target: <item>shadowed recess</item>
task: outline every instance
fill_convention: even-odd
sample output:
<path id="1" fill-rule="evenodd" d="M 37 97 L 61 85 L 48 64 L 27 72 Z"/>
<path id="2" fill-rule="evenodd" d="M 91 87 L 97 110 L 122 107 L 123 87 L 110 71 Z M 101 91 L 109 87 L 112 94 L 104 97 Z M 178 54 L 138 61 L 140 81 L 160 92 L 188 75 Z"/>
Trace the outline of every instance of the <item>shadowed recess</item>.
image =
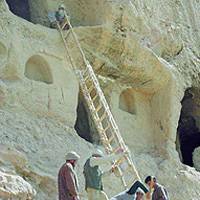
<path id="1" fill-rule="evenodd" d="M 135 100 L 134 95 L 134 91 L 131 89 L 127 89 L 125 90 L 120 94 L 119 101 L 119 108 L 122 110 L 131 114 L 136 114 Z"/>
<path id="2" fill-rule="evenodd" d="M 193 153 L 195 149 L 196 148 L 200 146 L 200 133 L 199 129 L 200 109 L 198 105 L 199 99 L 200 90 L 199 90 L 195 88 L 190 88 L 185 91 L 185 94 L 181 102 L 182 106 L 182 108 L 177 131 L 177 139 L 176 143 L 178 152 L 179 152 L 180 158 L 183 163 L 192 167 L 194 166 L 193 159 Z"/>
<path id="3" fill-rule="evenodd" d="M 92 120 L 86 105 L 86 103 L 84 99 L 83 95 L 80 91 L 79 93 L 79 96 L 77 110 L 77 117 L 76 122 L 74 127 L 80 137 L 91 143 L 93 143 L 98 144 L 100 141 L 99 135 L 95 127 L 93 120 Z"/>
<path id="4" fill-rule="evenodd" d="M 28 0 L 6 0 L 7 3 L 11 12 L 16 15 L 29 21 L 30 21 L 30 11 L 29 4 Z"/>
<path id="5" fill-rule="evenodd" d="M 47 84 L 52 84 L 53 82 L 53 80 L 51 72 L 49 65 L 46 60 L 42 57 L 38 55 L 35 55 L 28 59 L 28 60 L 25 67 L 25 75 L 28 79 L 36 81 L 43 82 Z"/>

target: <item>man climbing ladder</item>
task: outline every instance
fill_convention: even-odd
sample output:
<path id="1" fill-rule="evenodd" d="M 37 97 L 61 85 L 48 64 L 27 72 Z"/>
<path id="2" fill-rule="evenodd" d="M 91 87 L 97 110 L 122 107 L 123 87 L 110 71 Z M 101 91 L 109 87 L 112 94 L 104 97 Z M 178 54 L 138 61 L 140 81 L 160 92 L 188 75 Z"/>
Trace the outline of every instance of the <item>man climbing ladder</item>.
<path id="1" fill-rule="evenodd" d="M 100 136 L 101 141 L 104 147 L 107 154 L 115 153 L 116 150 L 120 148 L 126 150 L 127 148 L 121 135 L 118 127 L 111 112 L 105 97 L 101 89 L 100 85 L 92 67 L 86 58 L 75 32 L 74 32 L 73 28 L 66 17 L 66 24 L 69 24 L 70 30 L 77 49 L 80 54 L 80 57 L 82 66 L 78 67 L 73 56 L 69 49 L 67 44 L 67 40 L 64 35 L 64 30 L 63 26 L 59 26 L 59 30 L 61 34 L 68 57 L 74 70 L 79 82 L 81 90 L 82 90 L 83 94 L 88 106 L 97 129 Z M 117 160 L 113 160 L 112 164 L 114 164 L 117 168 L 119 178 L 120 177 L 123 184 L 125 188 L 129 187 L 135 180 L 141 180 L 137 171 L 132 161 L 130 153 L 126 154 L 121 158 Z"/>

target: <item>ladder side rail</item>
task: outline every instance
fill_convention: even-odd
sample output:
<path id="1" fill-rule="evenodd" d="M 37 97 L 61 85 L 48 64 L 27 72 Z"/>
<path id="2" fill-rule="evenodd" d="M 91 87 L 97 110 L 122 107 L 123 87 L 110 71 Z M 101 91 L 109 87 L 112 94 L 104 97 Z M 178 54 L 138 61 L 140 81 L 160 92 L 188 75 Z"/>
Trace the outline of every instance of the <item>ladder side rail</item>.
<path id="1" fill-rule="evenodd" d="M 92 100 L 90 96 L 87 92 L 87 87 L 84 82 L 84 79 L 81 73 L 80 72 L 79 77 L 81 81 L 81 87 L 83 92 L 85 96 L 86 99 L 87 97 L 88 101 L 86 100 L 87 103 L 90 109 L 95 122 L 98 130 L 102 130 L 103 131 L 104 128 L 103 127 L 101 123 L 96 123 L 99 118 L 98 114 L 94 111 L 96 110 L 93 103 L 92 104 L 88 102 L 92 102 Z M 104 132 L 103 135 L 104 136 L 103 140 L 107 140 L 108 139 L 106 134 Z M 109 148 L 112 152 L 112 148 L 111 145 L 109 145 Z M 100 133 L 102 134 L 102 132 Z"/>
<path id="2" fill-rule="evenodd" d="M 108 114 L 108 118 L 106 119 L 110 119 L 110 115 L 111 117 L 112 115 L 113 114 L 109 113 L 109 109 L 108 104 L 105 109 L 104 109 L 107 114 Z M 123 147 L 119 144 L 121 144 L 121 141 L 123 142 L 123 140 L 121 140 L 119 142 L 118 138 L 114 140 L 116 141 L 115 142 L 121 147 Z M 113 129 L 113 124 L 109 123 L 111 124 L 110 128 L 114 131 L 112 132 L 115 132 L 115 129 Z M 81 75 L 81 78 L 83 82 L 84 80 L 83 75 Z M 100 99 L 102 95 L 103 96 L 103 92 L 101 96 L 101 94 L 98 93 Z M 104 103 L 106 103 L 106 99 L 103 99 Z M 100 88 L 100 87 L 101 86 L 97 87 Z M 96 89 L 98 88 L 96 87 L 95 87 Z M 91 111 L 94 112 L 94 110 Z M 108 137 L 107 140 L 108 142 Z M 116 138 L 116 135 L 115 136 Z"/>
<path id="3" fill-rule="evenodd" d="M 120 132 L 114 119 L 112 113 L 111 113 L 108 105 L 104 95 L 101 89 L 98 81 L 97 80 L 93 81 L 97 84 L 95 84 L 97 90 L 99 89 L 98 93 L 100 98 L 102 98 L 101 100 L 106 112 L 108 112 L 108 118 L 110 121 L 111 125 L 111 129 L 113 129 L 115 136 L 118 136 L 120 137 L 117 137 L 117 141 L 116 141 L 120 146 L 121 147 L 126 149 L 127 147 L 124 142 L 121 136 Z M 139 175 L 132 161 L 131 156 L 130 154 L 126 156 L 124 156 L 127 161 L 129 165 L 131 165 L 135 173 L 137 178 L 139 179 L 137 180 L 141 180 Z M 89 67 L 89 71 L 94 79 L 96 78 L 95 74 L 93 74 L 94 72 L 91 68 L 90 64 Z"/>
<path id="4" fill-rule="evenodd" d="M 87 94 L 87 86 L 85 84 L 84 79 L 80 71 L 80 78 L 82 85 L 81 85 L 84 95 L 87 95 L 84 97 L 88 98 L 89 101 L 86 101 L 89 107 L 92 112 L 92 116 L 97 127 L 97 129 L 98 131 L 102 129 L 103 129 L 103 127 L 101 123 L 97 123 L 98 118 L 98 114 L 92 111 L 96 110 L 95 109 L 94 105 L 89 103 L 90 100 L 92 103 L 92 100 L 89 94 L 88 92 Z M 101 131 L 100 135 L 102 143 L 107 153 L 110 154 L 113 152 L 112 147 L 110 144 L 105 142 L 105 140 L 108 140 L 107 136 L 104 132 L 104 137 L 102 137 L 102 133 Z M 124 184 L 125 189 L 127 189 L 127 185 L 125 179 L 124 179 L 122 171 L 119 168 L 120 172 L 120 178 L 122 182 L 123 186 Z M 113 164 L 112 162 L 111 164 Z"/>
<path id="5" fill-rule="evenodd" d="M 65 48 L 71 64 L 74 70 L 76 69 L 74 65 L 74 62 L 72 57 L 71 57 L 69 52 L 70 52 L 63 34 L 63 32 L 59 24 L 57 22 L 57 25 L 61 34 L 62 39 L 64 43 Z M 78 80 L 81 80 L 79 81 L 83 83 L 81 85 L 80 83 L 82 89 L 85 94 L 84 93 L 85 97 L 85 98 L 89 99 L 90 97 L 91 96 L 86 94 L 88 93 L 85 93 L 85 90 L 83 86 L 84 82 L 84 79 L 81 74 L 78 74 L 81 72 L 76 73 L 76 77 L 77 75 Z M 98 120 L 98 116 L 95 116 L 94 112 L 95 110 L 94 104 L 93 106 L 87 102 L 89 101 L 86 101 L 89 107 L 89 108 L 93 114 L 94 121 L 96 122 Z M 110 145 L 106 145 L 106 144 L 104 141 L 103 143 L 106 149 L 110 148 L 109 152 L 112 152 L 112 147 Z M 99 123 L 96 123 L 96 126 L 100 128 L 97 128 L 103 130 L 103 126 L 100 126 Z M 105 134 L 103 139 L 102 137 L 102 140 L 106 140 L 104 139 L 105 137 L 106 136 Z M 100 138 L 102 135 L 102 133 L 100 133 Z M 85 71 L 89 70 L 88 69 L 87 67 Z M 88 100 L 92 102 L 92 99 Z M 90 76 L 90 73 L 89 74 Z"/>
<path id="6" fill-rule="evenodd" d="M 87 64 L 87 60 L 81 46 L 76 34 L 74 31 L 72 26 L 68 18 L 66 17 L 66 20 L 69 26 L 72 33 L 72 35 L 78 47 L 83 59 L 85 63 L 86 64 Z M 65 17 L 66 15 L 67 16 L 66 12 L 65 13 Z"/>
<path id="7" fill-rule="evenodd" d="M 111 123 L 111 128 L 113 128 L 115 134 L 119 142 L 119 145 L 123 148 L 127 148 L 124 142 L 124 141 L 121 136 L 120 132 L 116 123 L 113 117 L 106 100 L 104 95 L 101 89 L 98 81 L 95 74 L 94 73 L 93 68 L 92 70 L 88 70 L 92 73 L 93 76 L 92 76 L 95 81 L 94 82 L 95 86 L 97 86 L 96 88 L 102 101 L 103 106 L 105 107 L 105 111 L 108 112 L 109 117 L 108 118 Z M 86 71 L 89 64 L 82 49 L 77 37 L 75 33 L 71 24 L 67 18 L 67 20 L 68 22 L 72 32 L 73 37 L 77 45 L 82 56 L 84 62 L 86 66 Z M 137 178 L 138 177 L 140 180 L 139 175 L 134 165 L 130 156 L 130 154 L 127 158 L 127 161 L 131 162 L 131 164 L 133 168 L 136 173 L 136 175 L 138 174 Z M 65 44 L 66 49 L 68 50 L 67 47 L 66 40 L 65 40 L 61 29 L 60 33 L 61 31 L 62 38 Z M 99 125 L 97 122 L 96 125 L 99 126 Z M 70 58 L 71 61 L 71 56 L 69 56 Z M 73 63 L 72 66 L 74 67 Z M 90 65 L 89 66 L 92 68 Z M 91 107 L 90 105 L 89 107 Z M 96 122 L 96 120 L 94 121 Z M 92 100 L 91 101 L 92 103 Z M 107 108 L 109 109 L 106 109 Z"/>
<path id="8" fill-rule="evenodd" d="M 97 92 L 101 100 L 106 112 L 108 113 L 108 118 L 111 125 L 117 138 L 120 142 L 121 147 L 125 148 L 126 146 L 123 139 L 122 138 L 118 127 L 114 119 L 113 115 L 110 110 L 109 106 L 107 102 L 104 94 L 99 84 L 99 80 L 98 82 L 96 75 L 95 76 L 94 71 L 91 66 L 92 65 L 88 65 L 89 71 L 90 74 L 91 72 L 91 76 L 93 80 L 96 87 Z"/>
<path id="9" fill-rule="evenodd" d="M 73 69 L 74 71 L 75 69 L 75 67 L 74 62 L 72 57 L 71 57 L 69 52 L 70 52 L 68 47 L 67 44 L 67 43 L 64 37 L 63 32 L 58 22 L 57 21 L 57 25 L 61 35 L 64 45 L 66 52 L 68 56 L 70 62 Z"/>
<path id="10" fill-rule="evenodd" d="M 91 75 L 96 89 L 98 95 L 101 100 L 101 102 L 102 106 L 107 114 L 107 118 L 109 122 L 111 129 L 112 129 L 115 136 L 116 138 L 117 136 L 116 143 L 118 143 L 118 146 L 119 144 L 121 148 L 125 148 L 126 147 L 122 138 L 121 136 L 120 138 L 120 131 L 118 134 L 116 131 L 118 128 L 115 122 L 113 117 L 112 116 L 112 112 L 111 114 L 110 109 L 107 103 L 104 95 L 97 80 L 96 79 L 95 81 L 96 77 L 94 73 L 92 69 L 89 74 Z"/>
<path id="11" fill-rule="evenodd" d="M 105 97 L 97 79 L 96 75 L 94 74 L 94 70 L 92 68 L 90 64 L 88 64 L 88 70 L 93 80 L 96 87 L 97 92 L 105 109 L 105 110 L 108 114 L 108 118 L 114 133 L 117 138 L 118 141 L 117 141 L 121 148 L 126 149 L 127 147 L 121 135 L 118 127 L 112 113 L 111 112 Z M 136 175 L 139 180 L 141 180 L 141 179 L 135 167 L 131 158 L 130 152 L 129 155 L 125 156 L 126 159 L 130 165 L 132 165 Z"/>
<path id="12" fill-rule="evenodd" d="M 109 107 L 107 103 L 104 95 L 101 89 L 100 90 L 100 86 L 92 68 L 88 62 L 83 51 L 81 46 L 71 24 L 67 17 L 66 18 L 66 19 L 71 29 L 73 37 L 74 37 L 76 44 L 77 44 L 80 51 L 83 59 L 87 67 L 89 67 L 89 70 L 93 76 L 92 77 L 94 78 L 96 86 L 97 86 L 97 91 L 99 92 L 99 96 L 103 101 L 103 106 L 108 109 L 105 110 L 107 111 L 109 115 L 109 119 L 111 119 L 111 124 L 115 126 L 114 127 L 117 131 L 118 129 L 117 134 L 115 131 L 116 137 L 117 137 L 120 142 L 121 140 L 121 147 L 125 148 L 126 146 L 122 138 L 123 137 L 120 137 L 119 131 L 117 126 L 113 117 L 112 116 L 111 112 L 108 112 Z M 65 45 L 67 45 L 66 43 Z"/>

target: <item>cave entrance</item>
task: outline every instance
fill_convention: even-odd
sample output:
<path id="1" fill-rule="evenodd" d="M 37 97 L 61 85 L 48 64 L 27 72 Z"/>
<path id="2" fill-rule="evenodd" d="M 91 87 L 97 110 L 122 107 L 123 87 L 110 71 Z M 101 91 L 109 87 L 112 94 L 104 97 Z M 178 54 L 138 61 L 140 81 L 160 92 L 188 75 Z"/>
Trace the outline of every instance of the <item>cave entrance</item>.
<path id="1" fill-rule="evenodd" d="M 89 142 L 95 144 L 99 144 L 100 138 L 99 140 L 99 136 L 92 119 L 90 113 L 88 109 L 82 93 L 83 92 L 79 92 L 78 104 L 77 109 L 77 117 L 76 122 L 74 127 L 79 136 Z"/>
<path id="2" fill-rule="evenodd" d="M 16 15 L 29 21 L 31 21 L 30 13 L 30 9 L 28 0 L 6 0 L 7 3 L 11 12 Z"/>
<path id="3" fill-rule="evenodd" d="M 179 153 L 181 161 L 185 164 L 192 167 L 194 166 L 193 159 L 193 153 L 196 148 L 200 146 L 200 116 L 200 109 L 199 105 L 200 101 L 199 96 L 200 98 L 200 90 L 197 88 L 190 88 L 185 91 L 185 92 L 184 96 L 181 102 L 182 106 L 182 108 L 177 131 L 177 138 L 176 143 L 177 149 Z"/>

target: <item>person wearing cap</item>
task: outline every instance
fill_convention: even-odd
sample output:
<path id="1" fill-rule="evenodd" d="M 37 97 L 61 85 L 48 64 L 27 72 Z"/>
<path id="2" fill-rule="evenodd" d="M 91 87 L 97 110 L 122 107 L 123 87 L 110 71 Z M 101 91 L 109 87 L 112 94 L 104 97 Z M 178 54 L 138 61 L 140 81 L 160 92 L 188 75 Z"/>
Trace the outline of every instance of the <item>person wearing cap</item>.
<path id="1" fill-rule="evenodd" d="M 68 15 L 66 13 L 66 9 L 64 4 L 60 4 L 62 5 L 59 5 L 58 9 L 55 14 L 56 19 L 59 23 L 60 26 L 64 25 L 64 23 L 66 23 L 64 29 L 64 30 L 68 30 L 69 28 L 69 24 L 67 23 L 66 22 L 70 20 Z"/>
<path id="2" fill-rule="evenodd" d="M 153 188 L 152 200 L 169 200 L 169 195 L 165 187 L 161 185 L 158 182 L 157 184 L 157 179 L 153 176 L 147 176 L 145 180 L 145 182 L 149 187 L 151 191 Z"/>
<path id="3" fill-rule="evenodd" d="M 150 199 L 151 198 L 149 190 L 146 188 L 144 184 L 139 181 L 135 181 L 134 183 L 129 190 L 124 191 L 117 195 L 111 198 L 111 200 L 143 200 L 146 193 L 146 199 Z"/>
<path id="4" fill-rule="evenodd" d="M 84 171 L 83 171 L 85 178 L 85 188 L 87 192 L 88 196 L 88 200 L 109 200 L 108 196 L 106 194 L 103 190 L 103 186 L 102 179 L 103 176 L 111 174 L 114 171 L 112 166 L 111 169 L 109 171 L 105 172 L 102 170 L 102 165 L 108 164 L 110 165 L 112 161 L 118 160 L 123 157 L 126 152 L 124 152 L 120 147 L 117 152 L 117 154 L 113 154 L 106 156 L 104 156 L 102 151 L 98 149 L 93 153 L 91 157 L 88 158 L 84 166 Z"/>
<path id="5" fill-rule="evenodd" d="M 139 188 L 136 192 L 136 196 L 135 200 L 144 200 L 144 192 Z"/>
<path id="6" fill-rule="evenodd" d="M 76 173 L 74 169 L 78 160 L 79 160 L 80 156 L 75 152 L 71 151 L 66 156 L 66 161 L 60 169 L 58 175 L 58 184 L 59 200 L 79 200 L 78 191 L 79 189 L 77 177 Z"/>

